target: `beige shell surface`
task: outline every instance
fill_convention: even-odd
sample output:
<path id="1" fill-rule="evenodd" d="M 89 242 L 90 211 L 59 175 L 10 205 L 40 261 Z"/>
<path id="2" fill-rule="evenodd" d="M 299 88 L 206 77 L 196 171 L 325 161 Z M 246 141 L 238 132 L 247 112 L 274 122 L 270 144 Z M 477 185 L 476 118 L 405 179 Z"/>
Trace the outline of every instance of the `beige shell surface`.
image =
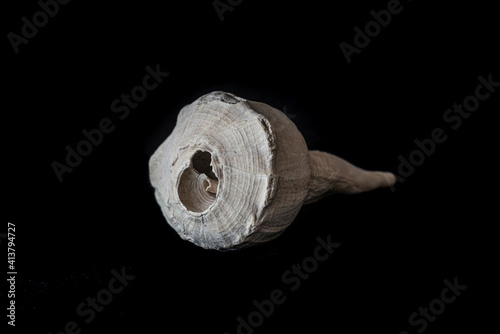
<path id="1" fill-rule="evenodd" d="M 273 239 L 284 231 L 296 216 L 307 195 L 311 172 L 307 146 L 302 136 L 293 123 L 281 112 L 263 103 L 249 101 L 224 92 L 213 92 L 202 97 L 182 109 L 178 116 L 176 127 L 164 143 L 159 147 L 150 160 L 150 179 L 155 191 L 156 198 L 169 224 L 181 237 L 207 249 L 224 249 L 239 248 Z"/>

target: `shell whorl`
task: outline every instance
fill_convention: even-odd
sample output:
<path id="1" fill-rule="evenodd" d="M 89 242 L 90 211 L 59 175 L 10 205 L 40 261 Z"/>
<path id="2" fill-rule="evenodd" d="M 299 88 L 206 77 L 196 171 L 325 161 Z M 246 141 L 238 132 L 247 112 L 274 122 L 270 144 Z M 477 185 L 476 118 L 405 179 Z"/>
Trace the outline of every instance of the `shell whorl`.
<path id="1" fill-rule="evenodd" d="M 169 224 L 182 238 L 208 249 L 227 249 L 243 247 L 275 238 L 287 228 L 296 216 L 308 193 L 308 186 L 311 175 L 307 145 L 295 125 L 280 111 L 262 103 L 249 101 L 224 92 L 213 92 L 184 107 L 179 114 L 174 130 L 150 159 L 150 178 L 155 191 L 156 198 Z"/>

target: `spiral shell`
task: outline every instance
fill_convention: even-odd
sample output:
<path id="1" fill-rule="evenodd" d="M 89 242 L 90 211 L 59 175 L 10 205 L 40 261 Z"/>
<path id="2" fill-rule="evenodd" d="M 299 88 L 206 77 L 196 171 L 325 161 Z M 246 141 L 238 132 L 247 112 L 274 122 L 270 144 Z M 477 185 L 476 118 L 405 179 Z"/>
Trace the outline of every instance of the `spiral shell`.
<path id="1" fill-rule="evenodd" d="M 234 249 L 264 242 L 279 236 L 292 222 L 305 201 L 312 202 L 333 191 L 351 193 L 369 190 L 375 187 L 389 185 L 392 181 L 390 173 L 366 172 L 328 153 L 313 151 L 309 152 L 303 137 L 291 120 L 282 112 L 263 103 L 249 101 L 224 92 L 213 92 L 201 97 L 181 110 L 175 128 L 150 159 L 150 180 L 155 190 L 155 196 L 169 224 L 182 238 L 206 249 Z"/>

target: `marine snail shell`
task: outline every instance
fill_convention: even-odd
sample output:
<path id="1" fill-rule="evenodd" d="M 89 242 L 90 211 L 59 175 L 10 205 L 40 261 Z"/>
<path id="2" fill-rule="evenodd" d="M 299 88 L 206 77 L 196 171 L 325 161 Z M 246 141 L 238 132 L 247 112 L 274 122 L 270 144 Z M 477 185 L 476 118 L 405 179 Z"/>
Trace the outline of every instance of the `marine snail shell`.
<path id="1" fill-rule="evenodd" d="M 392 173 L 367 171 L 360 169 L 329 153 L 308 150 L 305 140 L 292 121 L 280 111 L 263 103 L 249 101 L 224 92 L 213 92 L 202 97 L 181 109 L 174 130 L 152 156 L 149 163 L 151 183 L 155 189 L 155 196 L 168 223 L 182 238 L 206 249 L 234 249 L 264 242 L 277 237 L 291 224 L 303 204 L 314 202 L 329 193 L 357 193 L 395 184 L 395 177 Z"/>

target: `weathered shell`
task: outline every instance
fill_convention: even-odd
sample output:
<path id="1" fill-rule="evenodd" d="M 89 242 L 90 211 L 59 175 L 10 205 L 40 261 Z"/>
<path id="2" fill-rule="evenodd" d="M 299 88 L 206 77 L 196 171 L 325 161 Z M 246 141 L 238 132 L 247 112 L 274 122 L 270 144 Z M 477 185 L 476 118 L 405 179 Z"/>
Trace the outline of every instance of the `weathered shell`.
<path id="1" fill-rule="evenodd" d="M 308 192 L 310 169 L 307 145 L 296 127 L 285 114 L 265 104 L 245 100 L 225 92 L 213 92 L 184 107 L 179 114 L 176 126 L 172 133 L 150 159 L 150 176 L 157 200 L 168 222 L 182 238 L 208 249 L 224 249 L 245 246 L 249 244 L 263 242 L 277 237 L 295 218 Z"/>
<path id="2" fill-rule="evenodd" d="M 150 179 L 155 191 L 156 198 L 168 222 L 182 238 L 208 249 L 231 249 L 244 247 L 273 239 L 282 233 L 292 222 L 303 204 L 316 201 L 329 193 L 356 193 L 390 185 L 395 182 L 394 174 L 383 172 L 373 172 L 362 170 L 331 154 L 317 151 L 309 151 L 303 137 L 291 120 L 280 111 L 262 103 L 249 101 L 224 92 L 213 92 L 184 107 L 179 114 L 176 126 L 171 134 L 150 159 Z"/>

